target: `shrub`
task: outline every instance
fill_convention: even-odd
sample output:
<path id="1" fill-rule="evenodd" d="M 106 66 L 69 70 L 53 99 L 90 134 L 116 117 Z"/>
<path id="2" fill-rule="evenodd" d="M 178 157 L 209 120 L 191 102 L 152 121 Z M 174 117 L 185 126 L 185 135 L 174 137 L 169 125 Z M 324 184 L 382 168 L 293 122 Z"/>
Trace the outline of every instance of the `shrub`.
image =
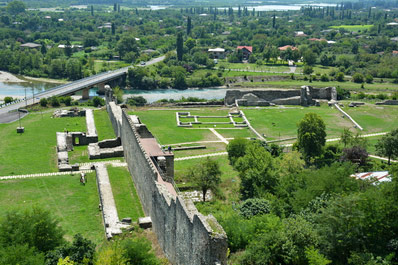
<path id="1" fill-rule="evenodd" d="M 376 98 L 382 100 L 384 100 L 388 98 L 389 97 L 385 94 L 380 93 L 376 95 Z"/>
<path id="2" fill-rule="evenodd" d="M 94 107 L 103 106 L 105 105 L 105 103 L 104 99 L 100 98 L 102 97 L 94 96 L 92 100 L 93 104 Z"/>
<path id="3" fill-rule="evenodd" d="M 133 106 L 144 106 L 147 102 L 147 101 L 144 97 L 140 96 L 136 96 L 138 97 L 129 97 L 126 102 L 127 102 L 128 105 Z"/>
<path id="4" fill-rule="evenodd" d="M 51 97 L 49 101 L 51 106 L 56 107 L 60 106 L 60 103 L 58 97 L 54 96 L 52 97 Z"/>
<path id="5" fill-rule="evenodd" d="M 6 104 L 8 103 L 11 103 L 13 100 L 13 98 L 11 97 L 6 97 L 5 96 L 4 101 Z"/>
<path id="6" fill-rule="evenodd" d="M 48 103 L 47 99 L 45 98 L 41 98 L 40 100 L 40 104 L 42 107 L 46 107 Z"/>
<path id="7" fill-rule="evenodd" d="M 344 73 L 342 72 L 338 72 L 340 73 L 337 73 L 335 77 L 336 81 L 341 82 L 345 81 L 344 80 Z"/>
<path id="8" fill-rule="evenodd" d="M 321 81 L 324 82 L 328 82 L 329 81 L 329 77 L 325 74 L 323 74 L 320 78 Z"/>
<path id="9" fill-rule="evenodd" d="M 363 83 L 365 78 L 364 78 L 363 74 L 359 73 L 355 73 L 352 77 L 353 82 L 358 83 Z"/>
<path id="10" fill-rule="evenodd" d="M 337 100 L 342 100 L 348 98 L 350 98 L 350 94 L 349 90 L 344 89 L 339 86 L 336 88 L 337 96 Z"/>
<path id="11" fill-rule="evenodd" d="M 269 201 L 265 199 L 255 198 L 245 200 L 241 205 L 240 210 L 241 215 L 246 218 L 249 219 L 254 216 L 259 215 L 266 214 L 270 212 L 270 205 Z"/>
<path id="12" fill-rule="evenodd" d="M 312 74 L 313 72 L 313 68 L 311 66 L 307 65 L 305 65 L 303 69 L 303 74 L 308 75 Z"/>
<path id="13" fill-rule="evenodd" d="M 366 83 L 372 83 L 373 81 L 373 76 L 371 74 L 367 74 L 366 77 Z"/>

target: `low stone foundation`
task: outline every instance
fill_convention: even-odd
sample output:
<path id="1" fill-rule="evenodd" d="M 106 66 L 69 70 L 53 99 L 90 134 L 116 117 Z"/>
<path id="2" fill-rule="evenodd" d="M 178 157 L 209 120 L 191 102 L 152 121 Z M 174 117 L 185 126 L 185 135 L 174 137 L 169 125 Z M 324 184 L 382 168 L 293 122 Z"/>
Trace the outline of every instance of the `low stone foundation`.
<path id="1" fill-rule="evenodd" d="M 398 100 L 387 100 L 380 102 L 376 102 L 375 105 L 398 105 Z"/>

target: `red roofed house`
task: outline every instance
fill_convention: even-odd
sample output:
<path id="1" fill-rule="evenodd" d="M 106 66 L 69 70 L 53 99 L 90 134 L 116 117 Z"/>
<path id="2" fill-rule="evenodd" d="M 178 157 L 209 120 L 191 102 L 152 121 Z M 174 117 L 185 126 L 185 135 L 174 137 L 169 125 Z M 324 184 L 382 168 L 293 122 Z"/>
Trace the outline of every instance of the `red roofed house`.
<path id="1" fill-rule="evenodd" d="M 242 50 L 243 55 L 243 59 L 245 60 L 249 60 L 248 59 L 251 54 L 253 49 L 252 46 L 239 46 L 238 45 L 237 50 Z"/>
<path id="2" fill-rule="evenodd" d="M 397 50 L 393 50 L 392 52 L 392 56 L 398 56 L 398 51 Z"/>
<path id="3" fill-rule="evenodd" d="M 285 45 L 287 46 L 283 46 L 278 48 L 280 51 L 284 51 L 289 49 L 290 48 L 292 50 L 296 50 L 299 48 L 289 45 Z"/>

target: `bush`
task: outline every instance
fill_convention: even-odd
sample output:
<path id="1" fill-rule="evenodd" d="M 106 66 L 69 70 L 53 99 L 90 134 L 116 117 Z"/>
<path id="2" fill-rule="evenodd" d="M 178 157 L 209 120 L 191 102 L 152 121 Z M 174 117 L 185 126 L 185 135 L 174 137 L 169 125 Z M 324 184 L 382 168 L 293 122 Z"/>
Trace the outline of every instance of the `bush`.
<path id="1" fill-rule="evenodd" d="M 384 100 L 388 98 L 389 97 L 385 94 L 380 93 L 376 95 L 376 98 L 382 100 Z"/>
<path id="2" fill-rule="evenodd" d="M 266 214 L 270 212 L 270 205 L 269 201 L 265 199 L 256 198 L 252 198 L 246 200 L 242 203 L 240 208 L 240 212 L 242 216 L 248 219 L 252 218 L 254 216 L 259 215 Z"/>
<path id="3" fill-rule="evenodd" d="M 341 89 L 339 85 L 336 89 L 337 95 L 337 100 L 342 100 L 348 98 L 350 98 L 350 91 L 342 88 Z"/>
<path id="4" fill-rule="evenodd" d="M 42 107 L 46 107 L 48 103 L 47 99 L 45 98 L 41 98 L 40 100 L 40 104 Z"/>
<path id="5" fill-rule="evenodd" d="M 344 80 L 344 73 L 342 72 L 338 72 L 340 73 L 337 73 L 335 77 L 336 81 L 341 82 L 345 81 Z"/>
<path id="6" fill-rule="evenodd" d="M 367 74 L 366 77 L 366 83 L 372 83 L 373 81 L 373 76 L 371 74 Z"/>
<path id="7" fill-rule="evenodd" d="M 320 78 L 321 81 L 324 82 L 328 82 L 329 81 L 329 77 L 325 74 L 323 74 Z"/>
<path id="8" fill-rule="evenodd" d="M 60 105 L 60 103 L 58 97 L 54 96 L 52 97 L 51 97 L 49 101 L 51 106 L 54 107 L 59 107 Z"/>
<path id="9" fill-rule="evenodd" d="M 249 141 L 249 140 L 241 138 L 237 138 L 233 140 L 229 142 L 229 143 L 227 146 L 228 158 L 230 162 L 231 166 L 232 164 L 233 166 L 239 157 L 243 157 L 245 154 L 246 146 L 248 145 Z"/>
<path id="10" fill-rule="evenodd" d="M 355 73 L 352 77 L 353 82 L 358 83 L 363 83 L 365 78 L 364 78 L 363 74 L 359 73 Z"/>
<path id="11" fill-rule="evenodd" d="M 105 105 L 105 102 L 103 98 L 96 96 L 92 98 L 93 105 L 94 107 L 103 106 Z"/>
<path id="12" fill-rule="evenodd" d="M 144 97 L 140 96 L 136 96 L 138 97 L 129 97 L 126 102 L 128 105 L 133 106 L 144 106 L 147 102 L 147 101 Z"/>
<path id="13" fill-rule="evenodd" d="M 312 74 L 313 72 L 313 68 L 309 65 L 305 65 L 303 69 L 303 74 L 308 75 Z"/>
<path id="14" fill-rule="evenodd" d="M 4 101 L 6 104 L 8 103 L 11 103 L 13 100 L 13 98 L 11 97 L 6 97 L 5 96 Z"/>

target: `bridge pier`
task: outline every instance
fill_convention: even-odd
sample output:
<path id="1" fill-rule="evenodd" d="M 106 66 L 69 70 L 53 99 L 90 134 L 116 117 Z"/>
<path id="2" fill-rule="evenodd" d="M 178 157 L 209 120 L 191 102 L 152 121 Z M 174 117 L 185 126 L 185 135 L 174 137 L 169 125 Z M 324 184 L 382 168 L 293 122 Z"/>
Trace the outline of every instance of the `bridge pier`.
<path id="1" fill-rule="evenodd" d="M 89 93 L 90 87 L 88 87 L 82 90 L 82 99 L 85 100 L 89 99 Z"/>
<path id="2" fill-rule="evenodd" d="M 102 95 L 105 94 L 106 90 L 105 89 L 105 83 L 100 83 L 96 86 L 98 86 L 98 94 Z"/>

